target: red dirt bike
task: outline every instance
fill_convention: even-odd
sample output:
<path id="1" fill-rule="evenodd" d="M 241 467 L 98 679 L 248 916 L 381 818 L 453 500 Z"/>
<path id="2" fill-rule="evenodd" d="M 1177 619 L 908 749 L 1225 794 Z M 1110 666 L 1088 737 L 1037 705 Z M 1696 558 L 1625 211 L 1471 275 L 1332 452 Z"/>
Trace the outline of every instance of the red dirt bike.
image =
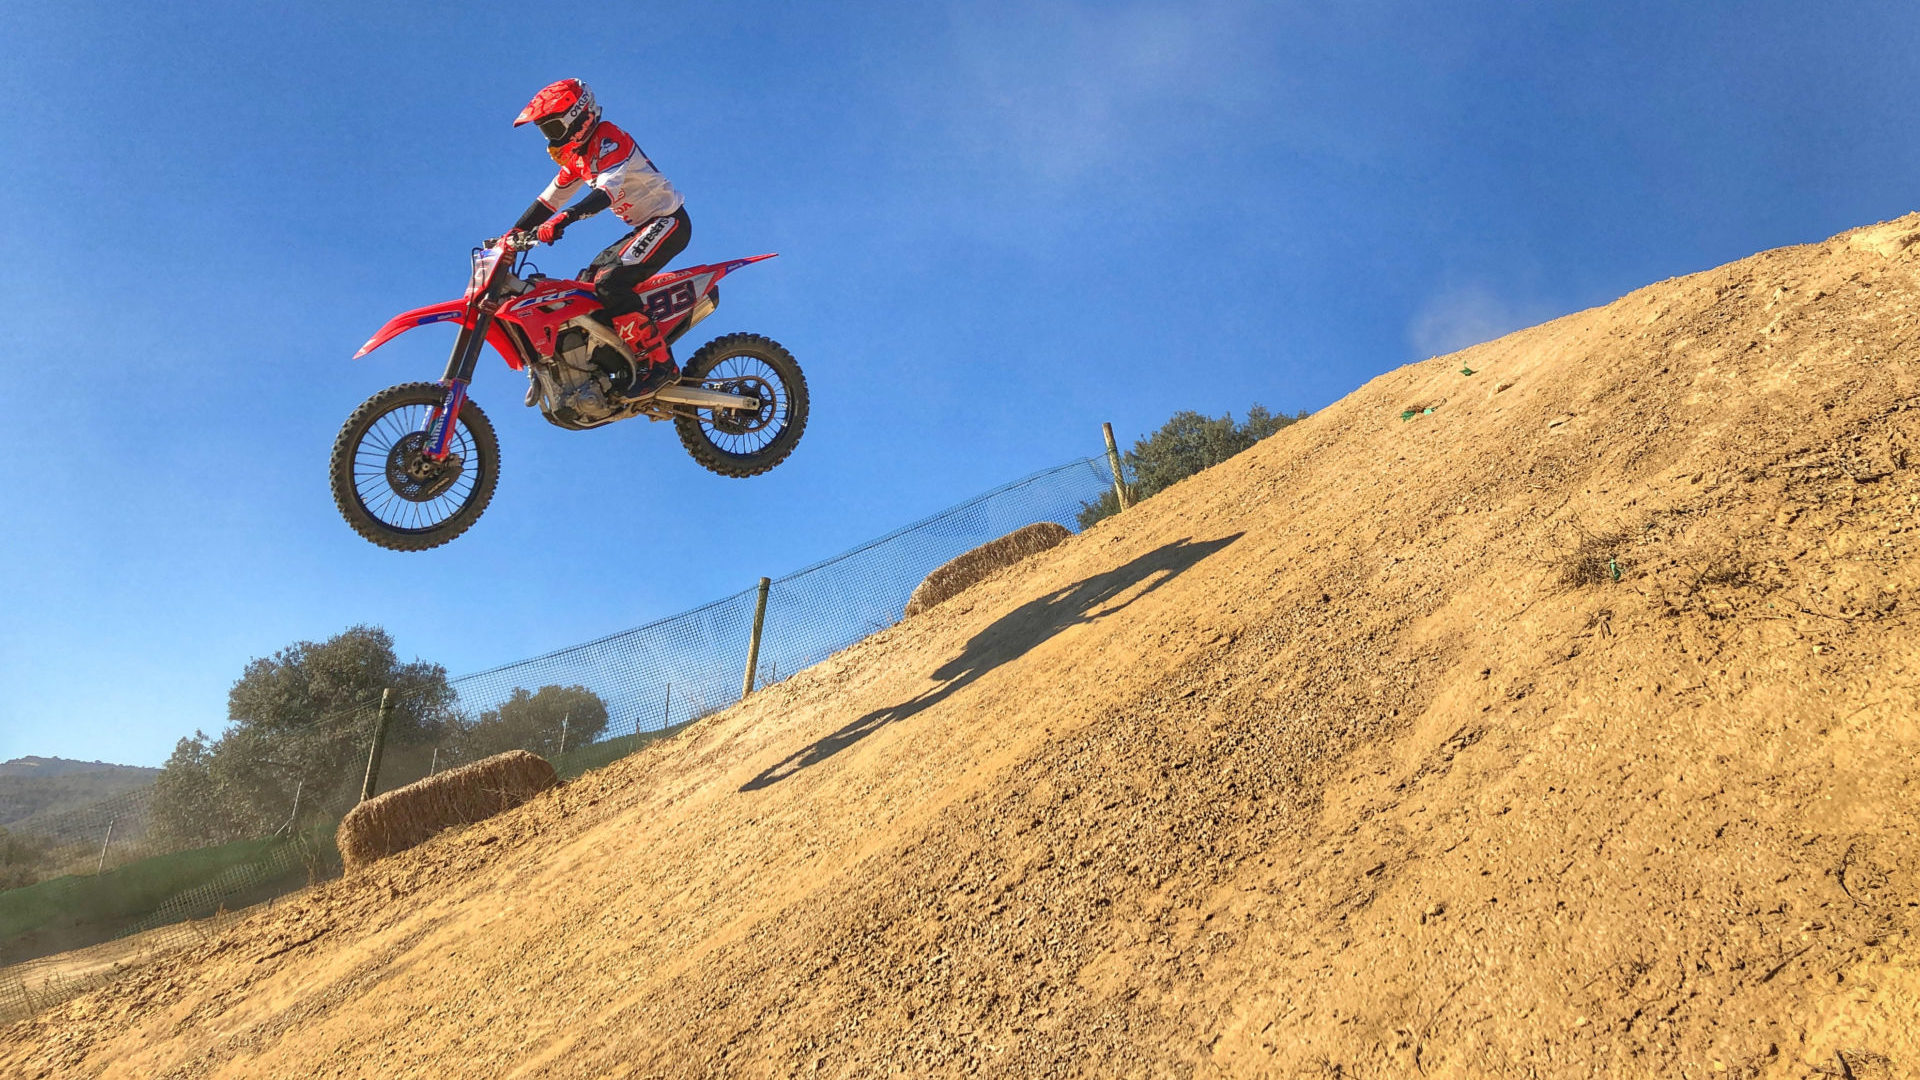
<path id="1" fill-rule="evenodd" d="M 469 528 L 488 505 L 498 481 L 499 449 L 493 426 L 466 394 L 484 342 L 530 379 L 526 401 L 563 429 L 582 430 L 637 416 L 673 421 L 684 447 L 699 464 L 723 476 L 748 477 L 766 472 L 790 455 L 807 424 L 808 398 L 804 375 L 786 348 L 763 336 L 735 333 L 709 341 L 686 362 L 679 379 L 647 392 L 630 393 L 648 368 L 597 313 L 602 309 L 589 284 L 528 273 L 524 253 L 536 243 L 529 234 L 509 234 L 475 249 L 465 297 L 409 311 L 390 319 L 354 356 L 360 358 L 408 329 L 453 321 L 461 328 L 441 382 L 402 383 L 375 394 L 352 413 L 333 443 L 330 484 L 340 512 L 361 537 L 392 550 L 423 551 L 447 543 Z M 717 307 L 719 280 L 743 266 L 775 256 L 762 255 L 660 273 L 634 288 L 669 347 Z"/>

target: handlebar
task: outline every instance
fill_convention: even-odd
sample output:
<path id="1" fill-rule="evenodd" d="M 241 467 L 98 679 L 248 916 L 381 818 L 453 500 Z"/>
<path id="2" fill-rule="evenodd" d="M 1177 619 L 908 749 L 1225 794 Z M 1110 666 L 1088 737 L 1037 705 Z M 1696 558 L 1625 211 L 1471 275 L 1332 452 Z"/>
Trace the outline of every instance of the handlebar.
<path id="1" fill-rule="evenodd" d="M 490 248 L 505 245 L 515 252 L 521 252 L 529 250 L 536 246 L 539 242 L 536 236 L 527 232 L 511 232 L 502 236 L 484 241 L 484 246 Z"/>

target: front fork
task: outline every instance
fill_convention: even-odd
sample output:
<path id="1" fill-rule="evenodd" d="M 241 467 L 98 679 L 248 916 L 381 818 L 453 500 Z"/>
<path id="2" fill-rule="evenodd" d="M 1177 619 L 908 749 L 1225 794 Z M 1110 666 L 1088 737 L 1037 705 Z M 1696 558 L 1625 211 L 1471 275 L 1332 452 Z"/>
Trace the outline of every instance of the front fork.
<path id="1" fill-rule="evenodd" d="M 427 418 L 424 429 L 429 447 L 428 455 L 436 461 L 446 460 L 459 410 L 467 399 L 467 391 L 491 322 L 492 312 L 490 305 L 483 305 L 470 326 L 463 327 L 452 351 L 442 383 L 447 389 L 444 399 Z"/>

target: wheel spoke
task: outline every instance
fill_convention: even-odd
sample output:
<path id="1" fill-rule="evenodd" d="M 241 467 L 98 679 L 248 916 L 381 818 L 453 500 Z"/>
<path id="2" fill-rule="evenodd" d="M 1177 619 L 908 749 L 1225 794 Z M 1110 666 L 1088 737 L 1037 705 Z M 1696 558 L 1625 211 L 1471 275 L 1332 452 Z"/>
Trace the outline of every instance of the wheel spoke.
<path id="1" fill-rule="evenodd" d="M 460 473 L 440 493 L 424 498 L 411 496 L 396 488 L 393 470 L 404 461 L 418 461 L 417 455 L 424 446 L 424 430 L 433 410 L 422 404 L 405 404 L 385 412 L 369 423 L 353 452 L 352 473 L 355 492 L 368 514 L 382 523 L 402 531 L 417 532 L 436 528 L 460 512 L 480 488 L 482 463 L 471 426 L 457 418 L 448 450 L 460 461 Z M 436 483 L 428 471 L 426 480 L 408 482 L 419 485 Z"/>
<path id="2" fill-rule="evenodd" d="M 761 398 L 764 421 L 752 416 L 744 422 L 724 421 L 711 410 L 706 410 L 695 418 L 708 442 L 717 449 L 731 456 L 748 457 L 763 450 L 782 435 L 790 419 L 789 404 L 784 384 L 777 370 L 758 357 L 748 354 L 735 354 L 720 358 L 702 377 L 707 382 L 749 388 L 754 396 Z M 759 424 L 752 431 L 728 430 L 747 424 Z"/>

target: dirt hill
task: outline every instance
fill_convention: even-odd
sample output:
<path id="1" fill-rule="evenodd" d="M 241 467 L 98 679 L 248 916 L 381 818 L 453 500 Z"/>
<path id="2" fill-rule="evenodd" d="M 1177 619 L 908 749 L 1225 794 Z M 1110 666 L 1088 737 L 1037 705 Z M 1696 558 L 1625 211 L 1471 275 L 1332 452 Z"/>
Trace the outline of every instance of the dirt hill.
<path id="1" fill-rule="evenodd" d="M 213 944 L 10 1030 L 0 1060 L 5 1076 L 661 1076 L 738 1075 L 1911 1076 L 1920 1070 L 1920 764 L 1916 447 L 1920 447 L 1920 215 L 1649 287 L 1609 305 L 1386 375 L 1245 453 L 632 759 L 253 919 Z"/>

